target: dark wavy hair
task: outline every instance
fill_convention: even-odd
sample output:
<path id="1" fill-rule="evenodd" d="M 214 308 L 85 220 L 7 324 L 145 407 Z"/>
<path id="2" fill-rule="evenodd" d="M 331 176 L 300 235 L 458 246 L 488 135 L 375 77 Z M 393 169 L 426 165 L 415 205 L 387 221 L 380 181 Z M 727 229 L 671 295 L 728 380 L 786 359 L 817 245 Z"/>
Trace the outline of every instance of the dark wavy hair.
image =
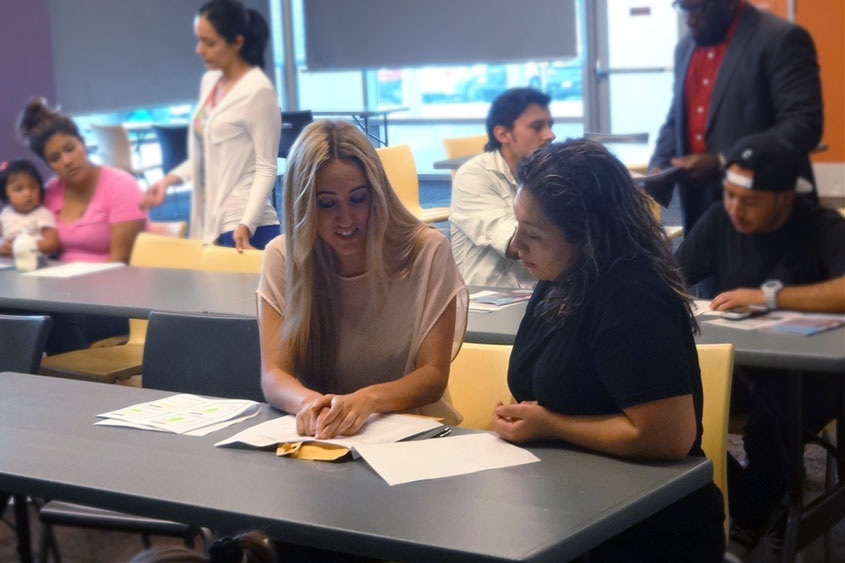
<path id="1" fill-rule="evenodd" d="M 44 196 L 44 186 L 42 177 L 36 166 L 27 160 L 23 159 L 16 159 L 12 161 L 0 163 L 0 202 L 9 203 L 7 188 L 8 179 L 12 174 L 24 173 L 28 174 L 35 179 L 39 189 L 39 201 L 43 202 Z"/>
<path id="2" fill-rule="evenodd" d="M 486 128 L 488 136 L 488 140 L 484 148 L 485 151 L 495 150 L 501 147 L 501 143 L 495 137 L 494 130 L 497 125 L 501 125 L 508 129 L 512 128 L 515 121 L 525 110 L 531 104 L 536 104 L 544 108 L 548 108 L 551 99 L 549 95 L 529 87 L 510 88 L 502 93 L 493 101 L 486 120 Z"/>
<path id="3" fill-rule="evenodd" d="M 551 222 L 561 228 L 568 241 L 579 251 L 576 261 L 560 278 L 551 282 L 552 286 L 539 306 L 540 314 L 554 327 L 560 327 L 567 318 L 578 310 L 598 278 L 607 272 L 619 261 L 643 260 L 656 275 L 682 299 L 696 330 L 691 299 L 663 229 L 651 212 L 647 195 L 635 186 L 626 167 L 599 143 L 583 139 L 570 139 L 564 142 L 550 144 L 520 159 L 516 166 L 516 177 L 522 189 L 532 195 Z"/>
<path id="4" fill-rule="evenodd" d="M 201 6 L 198 15 L 207 19 L 219 34 L 230 44 L 234 42 L 240 34 L 244 40 L 240 53 L 241 57 L 252 66 L 264 67 L 264 53 L 269 37 L 269 27 L 263 16 L 255 10 L 246 8 L 241 2 L 234 0 L 211 0 Z"/>
<path id="5" fill-rule="evenodd" d="M 69 117 L 54 109 L 50 109 L 45 98 L 36 96 L 31 98 L 27 103 L 19 119 L 18 128 L 28 147 L 41 158 L 45 160 L 44 149 L 47 142 L 57 133 L 61 133 L 75 137 L 84 145 L 85 141 L 74 121 Z"/>

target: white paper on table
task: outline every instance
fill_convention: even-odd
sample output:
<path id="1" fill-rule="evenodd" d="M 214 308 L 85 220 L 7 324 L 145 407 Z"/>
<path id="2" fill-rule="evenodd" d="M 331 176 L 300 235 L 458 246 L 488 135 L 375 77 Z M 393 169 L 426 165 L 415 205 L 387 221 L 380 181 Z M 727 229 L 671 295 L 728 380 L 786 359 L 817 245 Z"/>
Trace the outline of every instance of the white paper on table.
<path id="1" fill-rule="evenodd" d="M 780 314 L 774 314 L 770 313 L 765 315 L 738 320 L 730 320 L 721 318 L 703 321 L 709 324 L 747 331 L 764 328 L 776 324 L 791 316 Z"/>
<path id="2" fill-rule="evenodd" d="M 191 431 L 183 432 L 182 435 L 189 436 L 203 436 L 241 422 L 245 421 L 258 415 L 261 409 L 258 409 L 253 412 L 241 417 L 202 427 Z M 118 419 L 105 419 L 94 423 L 95 425 L 119 427 L 124 427 L 162 432 L 171 433 L 169 430 L 126 421 Z"/>
<path id="3" fill-rule="evenodd" d="M 40 269 L 22 274 L 28 276 L 54 278 L 66 278 L 98 272 L 126 266 L 121 262 L 86 262 L 78 261 Z"/>
<path id="4" fill-rule="evenodd" d="M 356 435 L 324 440 L 316 440 L 310 436 L 302 436 L 297 433 L 295 416 L 288 415 L 259 424 L 215 444 L 215 446 L 223 446 L 238 443 L 260 448 L 264 448 L 283 443 L 309 441 L 339 445 L 352 449 L 362 445 L 394 442 L 443 426 L 436 419 L 398 414 L 372 414 Z"/>
<path id="5" fill-rule="evenodd" d="M 257 402 L 245 400 L 206 398 L 189 394 L 178 394 L 172 396 L 97 415 L 101 418 L 117 420 L 123 422 L 122 426 L 158 430 L 182 434 L 211 426 L 220 428 L 219 424 L 248 415 L 252 416 L 260 411 L 261 406 Z"/>
<path id="6" fill-rule="evenodd" d="M 710 307 L 710 300 L 704 299 L 695 299 L 693 302 L 693 312 L 695 316 L 719 315 L 721 312 L 713 310 Z"/>
<path id="7" fill-rule="evenodd" d="M 489 433 L 475 433 L 460 436 L 384 444 L 362 445 L 357 448 L 358 452 L 376 472 L 391 486 L 420 480 L 433 479 L 466 474 L 490 469 L 508 467 L 541 461 L 535 455 L 528 451 L 508 443 Z"/>

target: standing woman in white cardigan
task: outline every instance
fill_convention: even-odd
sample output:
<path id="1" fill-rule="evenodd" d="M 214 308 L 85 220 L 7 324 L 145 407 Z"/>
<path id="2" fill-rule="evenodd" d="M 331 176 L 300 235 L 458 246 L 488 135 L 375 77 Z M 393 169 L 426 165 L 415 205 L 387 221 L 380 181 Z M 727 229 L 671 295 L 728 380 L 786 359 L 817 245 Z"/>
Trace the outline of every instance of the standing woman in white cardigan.
<path id="1" fill-rule="evenodd" d="M 148 189 L 141 203 L 146 208 L 162 204 L 169 186 L 192 180 L 191 217 L 191 238 L 201 239 L 204 244 L 216 243 L 237 248 L 239 252 L 246 248 L 262 248 L 280 233 L 278 218 L 269 198 L 276 178 L 278 145 L 281 131 L 280 111 L 274 87 L 261 69 L 269 33 L 267 23 L 259 13 L 234 0 L 212 0 L 202 6 L 195 21 L 196 49 L 208 68 L 201 81 L 199 101 L 191 121 L 188 144 L 188 159 Z"/>

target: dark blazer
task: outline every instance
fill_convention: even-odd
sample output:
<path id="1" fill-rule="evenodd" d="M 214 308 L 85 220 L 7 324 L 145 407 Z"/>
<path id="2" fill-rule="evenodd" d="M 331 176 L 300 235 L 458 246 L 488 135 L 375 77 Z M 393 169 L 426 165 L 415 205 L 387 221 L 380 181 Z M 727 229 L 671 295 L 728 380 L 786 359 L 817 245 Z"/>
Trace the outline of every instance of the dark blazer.
<path id="1" fill-rule="evenodd" d="M 775 133 L 805 154 L 814 148 L 821 138 L 823 119 L 820 79 L 815 48 L 811 37 L 803 28 L 767 12 L 756 9 L 750 2 L 746 2 L 717 74 L 709 110 L 705 139 L 709 153 L 728 153 L 734 144 L 747 135 L 764 132 Z M 688 35 L 680 40 L 675 50 L 673 100 L 666 120 L 659 133 L 655 151 L 648 166 L 666 168 L 671 158 L 689 154 L 684 97 L 684 84 L 689 63 L 695 48 L 694 40 Z M 684 182 L 678 184 L 684 226 L 687 231 L 712 203 L 721 199 L 721 182 L 717 181 L 706 185 Z M 649 193 L 665 207 L 671 202 L 673 185 L 649 187 Z M 813 182 L 809 159 L 804 159 L 801 176 Z"/>

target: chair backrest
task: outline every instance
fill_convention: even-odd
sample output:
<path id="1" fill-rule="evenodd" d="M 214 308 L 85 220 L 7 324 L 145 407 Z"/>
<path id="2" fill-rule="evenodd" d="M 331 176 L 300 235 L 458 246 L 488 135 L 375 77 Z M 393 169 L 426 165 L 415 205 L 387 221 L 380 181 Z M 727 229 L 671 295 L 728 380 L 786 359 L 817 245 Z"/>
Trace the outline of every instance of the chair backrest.
<path id="1" fill-rule="evenodd" d="M 143 387 L 180 392 L 264 401 L 260 383 L 261 372 L 258 324 L 254 318 L 206 314 L 186 314 L 159 312 L 152 312 L 150 316 L 144 351 L 142 382 Z"/>
<path id="2" fill-rule="evenodd" d="M 307 125 L 313 121 L 313 116 L 311 110 L 305 110 L 301 111 L 281 111 L 282 128 L 278 154 L 279 158 L 287 158 L 290 149 L 301 132 Z M 287 123 L 289 127 L 284 127 Z"/>
<path id="3" fill-rule="evenodd" d="M 728 529 L 728 515 L 729 511 L 727 481 L 727 434 L 731 393 L 731 386 L 734 356 L 733 344 L 699 344 L 697 348 L 701 375 L 703 394 L 703 410 L 702 423 L 703 427 L 702 448 L 713 464 L 714 483 L 718 486 L 723 495 L 726 515 L 726 534 Z"/>
<path id="4" fill-rule="evenodd" d="M 387 177 L 394 191 L 405 206 L 414 214 L 419 216 L 422 210 L 419 200 L 419 181 L 414 159 L 409 145 L 402 144 L 378 148 L 376 150 L 384 168 Z"/>
<path id="5" fill-rule="evenodd" d="M 158 235 L 182 238 L 186 236 L 187 232 L 187 221 L 150 221 L 148 225 L 148 232 Z"/>
<path id="6" fill-rule="evenodd" d="M 92 124 L 91 129 L 97 142 L 97 151 L 100 157 L 102 163 L 113 167 L 121 169 L 133 175 L 134 171 L 131 160 L 131 148 L 128 134 L 123 126 L 119 124 L 115 125 L 100 125 Z"/>
<path id="7" fill-rule="evenodd" d="M 200 269 L 200 263 L 202 244 L 199 240 L 179 238 L 145 232 L 139 234 L 136 238 L 130 258 L 129 264 L 133 266 L 140 266 L 182 269 Z"/>
<path id="8" fill-rule="evenodd" d="M 263 255 L 262 250 L 246 249 L 240 254 L 235 248 L 212 245 L 207 245 L 203 247 L 200 260 L 200 265 L 203 270 L 236 272 L 253 273 L 260 273 Z"/>
<path id="9" fill-rule="evenodd" d="M 507 381 L 508 364 L 512 346 L 470 343 L 463 343 L 460 351 L 451 365 L 448 387 L 448 391 L 452 404 L 464 418 L 459 426 L 487 430 L 492 429 L 492 412 L 497 402 L 510 403 L 511 395 Z"/>
<path id="10" fill-rule="evenodd" d="M 35 374 L 39 373 L 42 355 L 52 321 L 49 316 L 24 316 L 0 314 L 0 371 L 11 371 Z"/>
<path id="11" fill-rule="evenodd" d="M 188 128 L 188 124 L 158 124 L 151 127 L 155 135 L 161 150 L 161 168 L 164 173 L 168 173 L 187 159 Z"/>
<path id="12" fill-rule="evenodd" d="M 487 133 L 483 134 L 471 136 L 450 138 L 443 138 L 442 142 L 448 159 L 455 158 L 462 156 L 479 154 L 483 151 L 488 139 Z"/>

